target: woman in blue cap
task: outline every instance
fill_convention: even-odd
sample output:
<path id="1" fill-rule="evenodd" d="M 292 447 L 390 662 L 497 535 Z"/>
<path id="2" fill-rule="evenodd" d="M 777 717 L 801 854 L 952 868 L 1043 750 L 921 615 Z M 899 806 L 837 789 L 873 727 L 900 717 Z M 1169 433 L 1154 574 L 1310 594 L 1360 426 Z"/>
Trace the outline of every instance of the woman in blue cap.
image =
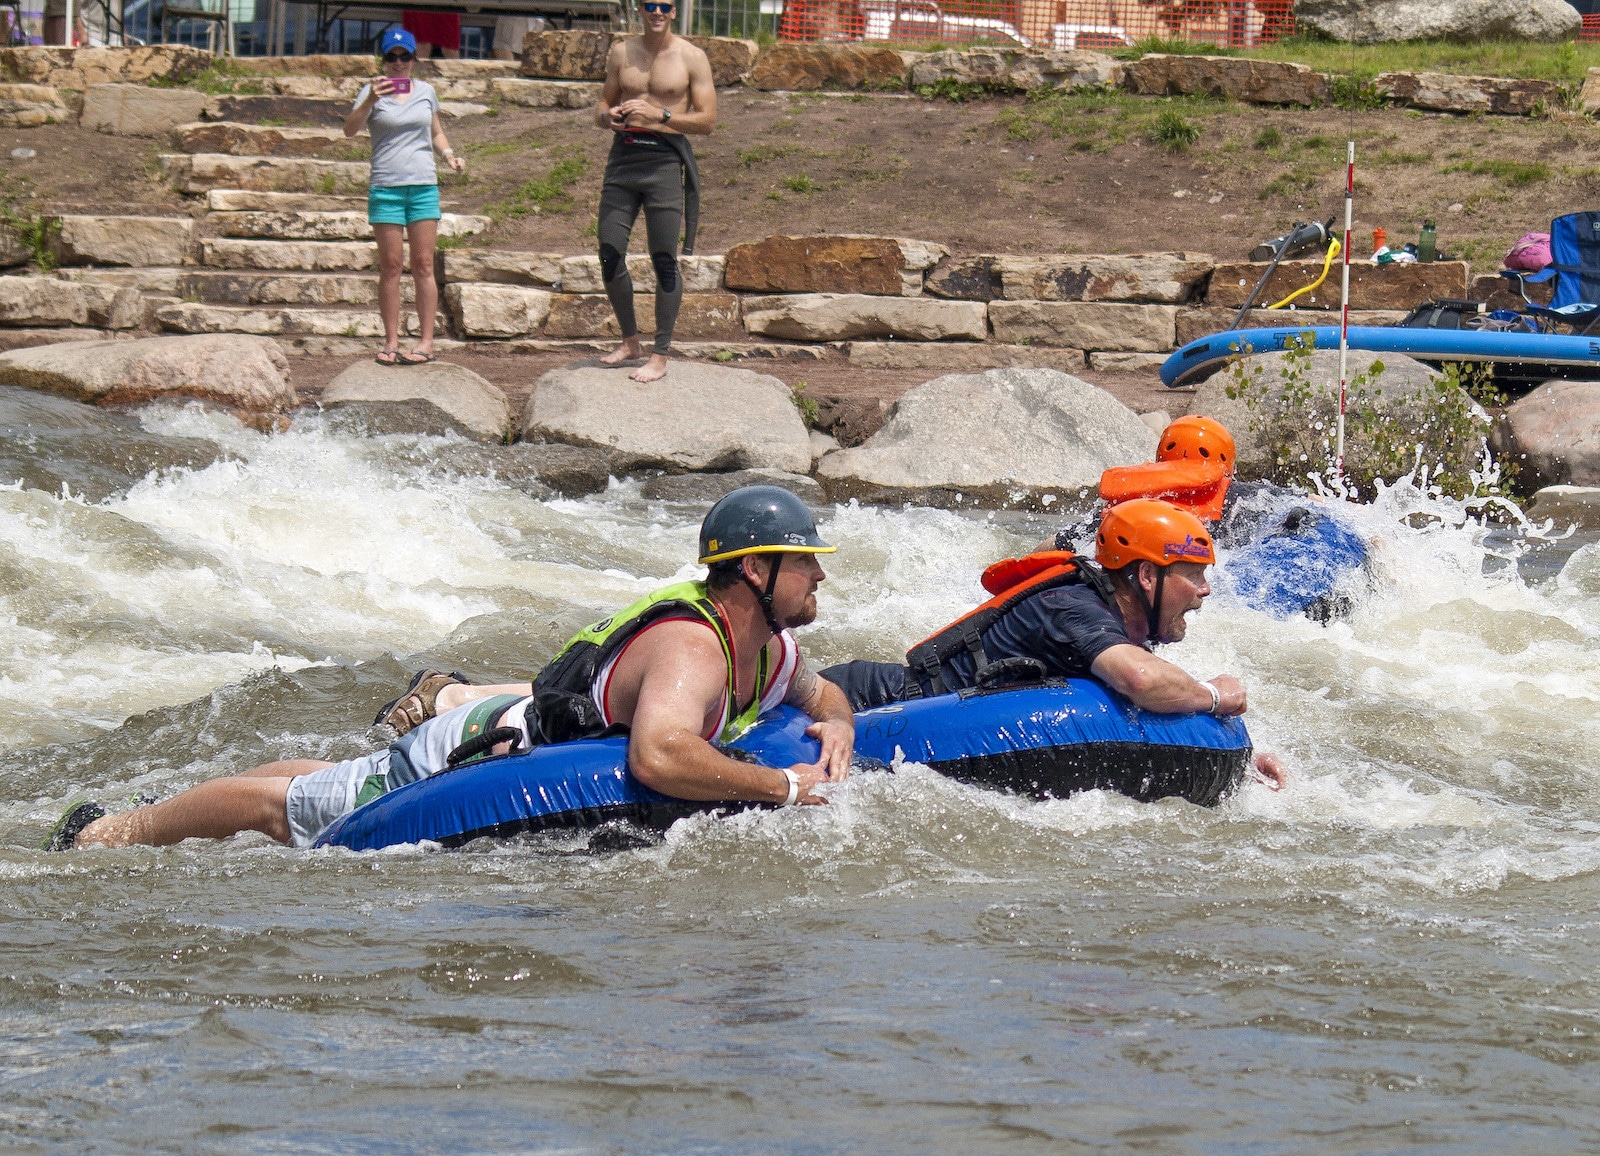
<path id="1" fill-rule="evenodd" d="M 416 365 L 433 361 L 434 323 L 439 295 L 434 275 L 434 248 L 441 211 L 433 152 L 436 148 L 455 172 L 464 171 L 465 161 L 454 155 L 441 126 L 438 96 L 430 84 L 410 78 L 417 45 L 411 32 L 391 28 L 380 37 L 383 73 L 364 87 L 343 128 L 347 137 L 354 137 L 364 126 L 370 129 L 372 149 L 368 213 L 377 240 L 380 272 L 379 303 L 384 329 L 384 345 L 376 359 L 380 365 Z M 409 235 L 420 339 L 413 351 L 402 355 L 398 349 L 404 235 Z"/>

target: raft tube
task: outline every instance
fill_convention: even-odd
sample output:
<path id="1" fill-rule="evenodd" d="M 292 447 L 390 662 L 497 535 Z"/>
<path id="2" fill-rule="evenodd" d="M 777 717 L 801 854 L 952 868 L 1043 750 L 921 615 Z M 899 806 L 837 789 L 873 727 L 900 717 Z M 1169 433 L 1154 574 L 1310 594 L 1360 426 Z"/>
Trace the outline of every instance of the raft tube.
<path id="1" fill-rule="evenodd" d="M 878 708 L 857 714 L 857 757 L 891 763 L 898 753 L 964 782 L 1010 790 L 1036 797 L 1062 797 L 1081 790 L 1108 788 L 1145 801 L 1174 795 L 1211 807 L 1239 781 L 1250 761 L 1251 743 L 1242 721 L 1199 715 L 1161 715 L 1144 712 L 1092 680 L 1067 680 L 1015 689 L 946 695 Z M 747 802 L 696 802 L 669 798 L 642 785 L 628 772 L 626 737 L 553 745 L 444 772 L 390 791 L 330 825 L 314 843 L 363 851 L 429 840 L 453 848 L 482 837 L 504 838 L 540 830 L 589 828 L 620 819 L 658 830 L 687 815 L 716 809 L 748 810 Z M 817 760 L 820 745 L 804 733 L 811 720 L 794 708 L 781 707 L 761 720 L 730 748 L 767 766 L 782 767 Z"/>
<path id="2" fill-rule="evenodd" d="M 1351 326 L 1348 331 L 1348 348 L 1370 352 L 1403 354 L 1426 361 L 1488 362 L 1570 367 L 1579 366 L 1600 373 L 1600 337 L 1501 331 L 1453 330 L 1404 327 Z M 1212 375 L 1234 356 L 1281 352 L 1304 333 L 1312 333 L 1317 351 L 1339 348 L 1338 326 L 1290 326 L 1231 330 L 1193 341 L 1172 354 L 1162 365 L 1159 376 L 1169 389 L 1191 384 Z"/>
<path id="3" fill-rule="evenodd" d="M 1304 613 L 1322 624 L 1343 616 L 1350 610 L 1349 586 L 1353 577 L 1364 570 L 1368 557 L 1367 543 L 1357 532 L 1342 523 L 1333 513 L 1315 504 L 1296 505 L 1246 545 L 1226 555 L 1219 569 L 1240 600 L 1251 608 L 1285 619 Z"/>

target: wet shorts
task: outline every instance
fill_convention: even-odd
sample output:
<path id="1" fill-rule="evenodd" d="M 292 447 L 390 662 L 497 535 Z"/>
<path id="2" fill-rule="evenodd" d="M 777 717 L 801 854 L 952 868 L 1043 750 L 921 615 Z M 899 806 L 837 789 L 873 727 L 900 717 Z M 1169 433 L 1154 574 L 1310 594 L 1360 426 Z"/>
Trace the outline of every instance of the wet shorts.
<path id="1" fill-rule="evenodd" d="M 294 777 L 287 790 L 286 807 L 291 844 L 297 847 L 309 847 L 327 826 L 355 809 L 357 805 L 386 792 L 391 753 L 388 747 L 365 756 L 344 761 L 318 771 Z"/>
<path id="2" fill-rule="evenodd" d="M 406 226 L 421 220 L 438 220 L 442 216 L 437 184 L 415 184 L 369 188 L 368 207 L 369 222 L 373 224 L 390 224 Z"/>

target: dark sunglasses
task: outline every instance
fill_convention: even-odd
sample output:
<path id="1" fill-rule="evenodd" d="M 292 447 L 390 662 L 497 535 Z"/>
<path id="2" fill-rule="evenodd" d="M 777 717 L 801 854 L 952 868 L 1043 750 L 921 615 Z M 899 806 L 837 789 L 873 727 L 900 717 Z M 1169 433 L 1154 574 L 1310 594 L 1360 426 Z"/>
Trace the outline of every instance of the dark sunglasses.
<path id="1" fill-rule="evenodd" d="M 658 0 L 647 0 L 642 6 L 643 10 L 648 13 L 655 14 L 670 14 L 674 9 L 674 3 L 668 2 L 658 2 Z"/>
<path id="2" fill-rule="evenodd" d="M 414 54 L 410 52 L 401 50 L 403 51 L 386 53 L 383 58 L 385 63 L 393 63 L 408 62 L 414 59 Z"/>

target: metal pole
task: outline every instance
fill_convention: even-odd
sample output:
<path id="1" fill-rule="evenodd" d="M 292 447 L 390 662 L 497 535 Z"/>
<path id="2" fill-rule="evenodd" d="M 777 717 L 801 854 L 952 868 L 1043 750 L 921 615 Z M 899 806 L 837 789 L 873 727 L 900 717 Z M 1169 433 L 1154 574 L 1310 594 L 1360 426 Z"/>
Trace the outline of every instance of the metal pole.
<path id="1" fill-rule="evenodd" d="M 1351 239 L 1353 220 L 1353 179 L 1355 152 L 1354 138 L 1348 141 L 1347 175 L 1343 245 L 1340 342 L 1340 377 L 1336 440 L 1336 477 L 1342 484 L 1345 448 L 1345 425 L 1348 377 L 1348 332 Z"/>
<path id="2" fill-rule="evenodd" d="M 693 35 L 694 7 L 694 0 L 681 0 L 681 12 L 682 16 L 681 25 L 681 35 L 686 37 Z"/>
<path id="3" fill-rule="evenodd" d="M 66 29 L 63 42 L 66 47 L 73 47 L 75 43 L 75 21 L 74 0 L 66 0 L 65 7 L 65 15 Z"/>

